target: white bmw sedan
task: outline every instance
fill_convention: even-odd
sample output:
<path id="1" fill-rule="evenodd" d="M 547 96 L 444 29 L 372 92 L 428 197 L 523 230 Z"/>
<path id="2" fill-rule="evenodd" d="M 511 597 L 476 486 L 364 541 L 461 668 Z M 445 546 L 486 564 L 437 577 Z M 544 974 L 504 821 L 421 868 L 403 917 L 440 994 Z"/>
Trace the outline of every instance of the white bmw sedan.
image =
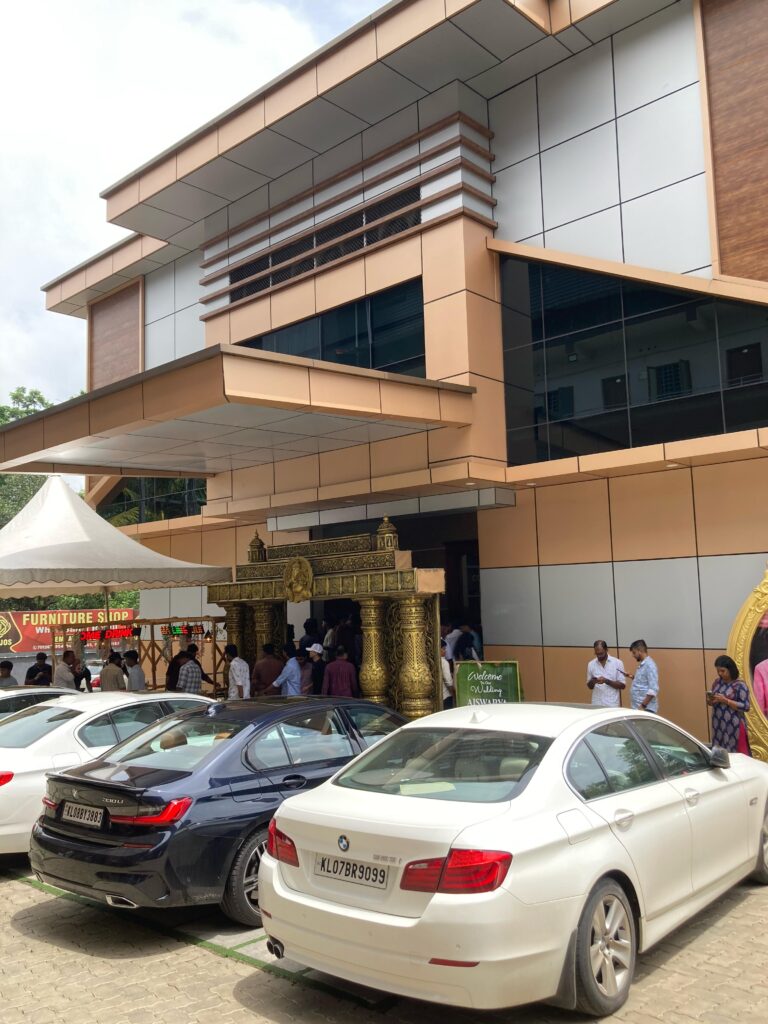
<path id="1" fill-rule="evenodd" d="M 637 956 L 745 876 L 768 884 L 768 766 L 738 754 L 712 751 L 659 716 L 621 710 L 555 705 L 515 704 L 454 709 L 408 724 L 353 761 L 326 784 L 283 802 L 272 822 L 260 873 L 260 906 L 273 953 L 370 987 L 438 1003 L 488 1009 L 545 1001 L 601 1017 L 617 1010 L 627 998 Z"/>
<path id="2" fill-rule="evenodd" d="M 185 694 L 108 692 L 103 694 L 79 694 L 71 692 L 67 695 L 36 704 L 0 720 L 0 854 L 28 852 L 33 822 L 39 817 L 46 788 L 46 773 L 51 770 L 62 770 L 93 760 L 118 743 L 169 714 L 211 703 L 210 698 Z"/>

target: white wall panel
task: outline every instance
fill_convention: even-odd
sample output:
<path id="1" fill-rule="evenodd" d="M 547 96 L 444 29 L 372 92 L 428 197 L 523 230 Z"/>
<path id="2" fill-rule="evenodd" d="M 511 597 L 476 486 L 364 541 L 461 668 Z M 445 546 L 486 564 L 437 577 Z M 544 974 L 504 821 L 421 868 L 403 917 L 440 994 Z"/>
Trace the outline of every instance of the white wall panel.
<path id="1" fill-rule="evenodd" d="M 612 122 L 542 153 L 542 183 L 545 229 L 553 228 L 618 204 L 619 192 L 615 123 Z"/>
<path id="2" fill-rule="evenodd" d="M 498 201 L 495 211 L 495 217 L 498 222 L 498 233 L 501 238 L 517 241 L 542 231 L 541 182 L 538 155 L 497 173 L 493 191 L 494 196 Z"/>
<path id="3" fill-rule="evenodd" d="M 546 247 L 560 251 L 619 262 L 623 259 L 621 219 L 620 208 L 617 206 L 546 232 Z"/>
<path id="4" fill-rule="evenodd" d="M 175 358 L 174 347 L 174 315 L 170 315 L 145 326 L 144 337 L 144 368 L 148 370 L 171 361 Z"/>
<path id="5" fill-rule="evenodd" d="M 200 257 L 198 252 L 192 252 L 174 262 L 174 309 L 178 311 L 196 303 L 197 303 L 201 289 L 198 283 L 202 273 L 199 266 Z"/>
<path id="6" fill-rule="evenodd" d="M 650 647 L 693 649 L 702 647 L 702 629 L 697 560 L 693 557 L 640 561 L 618 562 L 614 565 L 619 646 L 625 648 L 635 639 L 644 638 Z"/>
<path id="7" fill-rule="evenodd" d="M 207 312 L 208 308 L 196 303 L 176 313 L 174 317 L 174 351 L 177 359 L 205 348 L 204 324 L 199 318 L 202 313 Z"/>
<path id="8" fill-rule="evenodd" d="M 481 609 L 485 644 L 540 645 L 542 641 L 538 570 L 536 566 L 531 567 L 496 569 L 481 569 Z"/>
<path id="9" fill-rule="evenodd" d="M 695 84 L 618 118 L 618 131 L 621 196 L 626 201 L 705 171 L 699 85 Z"/>
<path id="10" fill-rule="evenodd" d="M 588 650 L 596 638 L 604 639 L 613 647 L 616 642 L 616 635 L 612 568 L 610 563 L 591 563 L 578 565 L 553 565 L 540 567 L 543 640 L 544 646 L 583 646 Z"/>
<path id="11" fill-rule="evenodd" d="M 683 273 L 711 264 L 705 174 L 677 184 L 624 204 L 623 211 L 624 250 L 626 263 Z"/>
<path id="12" fill-rule="evenodd" d="M 145 276 L 145 323 L 150 323 L 170 315 L 174 312 L 174 267 L 172 262 Z"/>
<path id="13" fill-rule="evenodd" d="M 490 146 L 495 154 L 494 170 L 502 169 L 538 153 L 539 146 L 536 89 L 536 79 L 532 78 L 520 85 L 503 93 L 489 102 L 490 127 L 495 134 Z"/>
<path id="14" fill-rule="evenodd" d="M 591 129 L 615 117 L 611 47 L 610 41 L 606 40 L 538 75 L 539 111 L 541 146 L 546 149 Z"/>
<path id="15" fill-rule="evenodd" d="M 691 0 L 682 1 L 616 34 L 614 38 L 614 51 L 616 98 L 618 113 L 622 114 L 699 80 L 695 28 Z"/>

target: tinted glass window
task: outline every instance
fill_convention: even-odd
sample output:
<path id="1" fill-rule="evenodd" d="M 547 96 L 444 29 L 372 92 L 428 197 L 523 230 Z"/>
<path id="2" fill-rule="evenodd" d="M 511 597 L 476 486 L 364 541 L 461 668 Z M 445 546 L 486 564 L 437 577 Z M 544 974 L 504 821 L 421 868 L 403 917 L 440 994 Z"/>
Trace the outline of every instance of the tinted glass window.
<path id="1" fill-rule="evenodd" d="M 366 746 L 370 746 L 384 736 L 398 729 L 403 723 L 398 716 L 385 709 L 376 709 L 364 706 L 349 705 L 345 709 Z"/>
<path id="2" fill-rule="evenodd" d="M 702 748 L 692 740 L 677 730 L 649 715 L 648 718 L 633 720 L 633 727 L 650 748 L 659 765 L 666 775 L 675 777 L 709 769 L 709 762 Z"/>
<path id="3" fill-rule="evenodd" d="M 280 729 L 294 765 L 351 757 L 355 752 L 336 712 L 325 710 L 318 710 L 289 719 L 281 725 Z"/>
<path id="4" fill-rule="evenodd" d="M 586 743 L 582 741 L 574 751 L 568 763 L 567 774 L 571 783 L 580 795 L 586 800 L 598 798 L 609 794 L 611 790 L 605 775 L 598 761 Z"/>
<path id="5" fill-rule="evenodd" d="M 653 767 L 639 743 L 623 723 L 614 723 L 602 727 L 590 733 L 587 739 L 588 744 L 600 763 L 613 791 L 622 792 L 658 781 Z"/>
<path id="6" fill-rule="evenodd" d="M 90 748 L 105 747 L 110 747 L 118 742 L 118 736 L 112 724 L 109 714 L 104 714 L 83 726 L 78 732 L 78 738 L 84 745 Z"/>
<path id="7" fill-rule="evenodd" d="M 192 699 L 174 698 L 166 698 L 164 702 L 167 705 L 174 711 L 187 711 L 195 709 L 200 709 L 204 702 L 198 701 Z"/>
<path id="8" fill-rule="evenodd" d="M 267 730 L 257 737 L 249 746 L 247 750 L 247 759 L 255 769 L 270 769 L 284 767 L 290 765 L 290 759 L 279 729 L 277 725 Z"/>
<path id="9" fill-rule="evenodd" d="M 164 716 L 164 712 L 159 702 L 146 702 L 135 706 L 124 708 L 112 712 L 112 721 L 120 741 L 126 740 L 135 733 L 140 731 Z"/>
<path id="10" fill-rule="evenodd" d="M 0 700 L 0 717 L 5 717 L 11 714 L 34 705 L 50 698 L 46 694 L 19 693 L 7 698 Z"/>
<path id="11" fill-rule="evenodd" d="M 475 730 L 454 730 L 420 727 L 401 730 L 377 744 L 338 777 L 335 784 L 349 788 L 372 792 L 450 801 L 487 803 L 508 800 L 514 797 L 532 776 L 551 743 L 551 739 L 525 734 Z"/>
<path id="12" fill-rule="evenodd" d="M 704 298 L 697 292 L 665 288 L 564 267 L 504 258 L 501 267 L 502 314 L 508 462 L 518 464 L 680 440 L 763 426 L 768 395 L 768 307 Z"/>
<path id="13" fill-rule="evenodd" d="M 217 751 L 250 723 L 238 721 L 231 721 L 218 714 L 209 714 L 207 710 L 198 715 L 182 718 L 166 718 L 161 720 L 123 742 L 110 751 L 109 762 L 115 764 L 126 763 L 160 769 L 191 771 L 207 757 Z"/>
<path id="14" fill-rule="evenodd" d="M 36 705 L 0 721 L 0 747 L 15 748 L 24 748 L 54 731 L 64 723 L 81 715 L 79 710 L 58 708 L 54 705 L 46 706 Z"/>

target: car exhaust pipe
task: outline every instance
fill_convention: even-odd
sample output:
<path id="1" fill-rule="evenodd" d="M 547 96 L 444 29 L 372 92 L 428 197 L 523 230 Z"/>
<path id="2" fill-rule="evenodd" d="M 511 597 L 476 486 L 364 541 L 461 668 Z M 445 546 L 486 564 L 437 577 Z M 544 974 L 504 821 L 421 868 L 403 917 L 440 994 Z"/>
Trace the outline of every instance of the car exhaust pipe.
<path id="1" fill-rule="evenodd" d="M 269 938 L 267 942 L 267 951 L 278 959 L 282 959 L 285 955 L 283 943 L 278 940 Z"/>
<path id="2" fill-rule="evenodd" d="M 123 909 L 137 909 L 139 905 L 123 896 L 109 894 L 105 896 L 107 904 L 111 907 Z"/>

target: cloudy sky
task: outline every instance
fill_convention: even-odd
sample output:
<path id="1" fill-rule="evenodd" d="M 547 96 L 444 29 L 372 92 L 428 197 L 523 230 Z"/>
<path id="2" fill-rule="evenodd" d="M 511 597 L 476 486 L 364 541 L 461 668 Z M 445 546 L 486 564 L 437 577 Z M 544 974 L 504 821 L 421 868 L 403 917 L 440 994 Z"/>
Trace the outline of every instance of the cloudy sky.
<path id="1" fill-rule="evenodd" d="M 75 0 L 28 0 L 9 5 L 2 18 L 6 45 L 0 69 L 0 89 L 3 96 L 3 141 L 0 150 L 0 405 L 14 386 L 38 387 L 52 402 L 64 401 L 85 386 L 85 321 L 45 311 L 40 285 L 121 238 L 127 232 L 106 223 L 101 190 L 293 64 L 380 6 L 375 0 Z"/>

